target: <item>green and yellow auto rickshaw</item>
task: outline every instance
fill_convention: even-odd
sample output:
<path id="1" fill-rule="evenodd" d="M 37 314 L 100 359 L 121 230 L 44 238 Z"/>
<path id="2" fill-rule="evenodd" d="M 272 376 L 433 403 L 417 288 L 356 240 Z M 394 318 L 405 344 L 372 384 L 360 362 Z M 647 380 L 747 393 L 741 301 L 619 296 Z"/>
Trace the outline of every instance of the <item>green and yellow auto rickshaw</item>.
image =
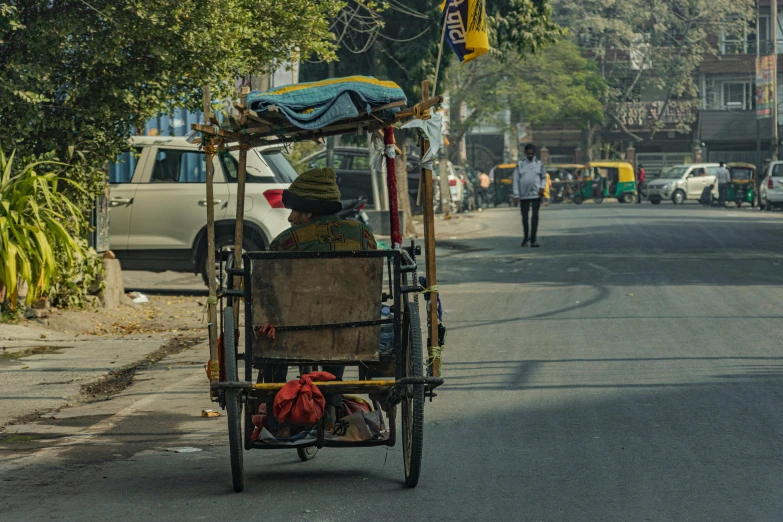
<path id="1" fill-rule="evenodd" d="M 494 207 L 507 202 L 510 206 L 514 206 L 512 185 L 513 181 L 513 173 L 517 165 L 513 163 L 501 164 L 494 167 L 491 172 L 494 173 L 493 190 L 494 188 Z"/>
<path id="2" fill-rule="evenodd" d="M 730 163 L 726 166 L 731 175 L 731 181 L 728 188 L 727 201 L 734 201 L 737 207 L 741 207 L 743 203 L 749 203 L 751 207 L 755 207 L 756 197 L 756 166 L 752 164 L 736 162 L 738 163 Z"/>
<path id="3" fill-rule="evenodd" d="M 615 198 L 621 203 L 631 203 L 636 200 L 637 190 L 634 168 L 630 163 L 614 161 L 598 161 L 588 163 L 581 177 L 579 188 L 573 199 L 575 204 L 580 204 L 586 199 L 592 198 L 596 203 L 601 203 L 604 198 Z"/>

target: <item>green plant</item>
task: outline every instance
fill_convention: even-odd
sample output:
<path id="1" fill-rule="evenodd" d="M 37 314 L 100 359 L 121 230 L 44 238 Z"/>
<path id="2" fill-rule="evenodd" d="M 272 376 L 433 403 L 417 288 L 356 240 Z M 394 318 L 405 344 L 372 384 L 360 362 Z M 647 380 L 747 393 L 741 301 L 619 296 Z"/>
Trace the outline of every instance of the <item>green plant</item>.
<path id="1" fill-rule="evenodd" d="M 39 296 L 47 293 L 58 272 L 55 250 L 63 251 L 64 258 L 60 267 L 67 270 L 73 267 L 76 257 L 84 255 L 82 249 L 65 227 L 78 232 L 81 228 L 82 214 L 58 188 L 58 184 L 67 184 L 78 190 L 78 184 L 60 177 L 54 171 L 61 165 L 52 161 L 40 161 L 26 164 L 20 168 L 15 168 L 14 161 L 15 152 L 7 157 L 0 147 L 0 283 L 7 288 L 4 308 L 16 309 L 20 281 L 26 282 L 28 287 L 26 303 L 30 304 Z M 48 169 L 44 174 L 38 174 L 38 169 Z"/>
<path id="2" fill-rule="evenodd" d="M 55 250 L 55 259 L 58 266 L 67 266 L 68 270 L 61 270 L 51 286 L 48 294 L 50 302 L 54 306 L 65 308 L 82 308 L 86 305 L 85 296 L 91 293 L 97 293 L 104 289 L 105 283 L 103 276 L 103 257 L 90 247 L 85 239 L 80 238 L 76 240 L 83 254 L 75 257 L 74 263 L 67 265 L 67 253 L 61 249 Z"/>

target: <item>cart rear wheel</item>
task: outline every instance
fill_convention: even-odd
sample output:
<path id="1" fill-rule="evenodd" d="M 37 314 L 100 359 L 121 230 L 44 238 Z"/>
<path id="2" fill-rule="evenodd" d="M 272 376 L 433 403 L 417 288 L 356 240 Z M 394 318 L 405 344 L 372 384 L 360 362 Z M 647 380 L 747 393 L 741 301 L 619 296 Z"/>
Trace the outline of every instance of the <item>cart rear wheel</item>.
<path id="1" fill-rule="evenodd" d="M 236 492 L 241 492 L 244 488 L 242 429 L 241 424 L 242 412 L 241 395 L 239 390 L 226 390 L 226 408 L 228 420 L 228 426 L 229 444 L 233 487 Z M 227 325 L 224 337 L 224 354 L 225 374 L 228 381 L 237 381 L 238 377 L 234 330 L 233 332 L 234 318 L 233 310 L 230 306 L 224 309 L 224 324 Z"/>
<path id="2" fill-rule="evenodd" d="M 297 453 L 299 457 L 302 461 L 308 461 L 314 458 L 318 451 L 318 447 L 314 446 L 308 446 L 310 447 L 297 448 Z"/>
<path id="3" fill-rule="evenodd" d="M 405 470 L 405 481 L 408 486 L 415 487 L 419 480 L 423 450 L 424 394 L 424 385 L 411 385 L 406 387 L 406 395 L 402 402 L 402 427 L 403 451 Z M 423 361 L 422 340 L 418 306 L 415 302 L 406 306 L 405 321 L 403 332 L 404 367 L 406 377 L 423 377 Z"/>

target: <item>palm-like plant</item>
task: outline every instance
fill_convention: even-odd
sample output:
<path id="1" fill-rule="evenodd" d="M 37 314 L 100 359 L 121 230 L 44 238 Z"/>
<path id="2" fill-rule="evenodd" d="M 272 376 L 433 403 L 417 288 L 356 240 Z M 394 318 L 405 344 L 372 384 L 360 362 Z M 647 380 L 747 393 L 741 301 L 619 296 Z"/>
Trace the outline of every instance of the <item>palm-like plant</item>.
<path id="1" fill-rule="evenodd" d="M 58 183 L 68 183 L 79 188 L 76 184 L 57 175 L 56 168 L 61 164 L 51 161 L 44 161 L 27 164 L 18 169 L 14 167 L 14 153 L 7 157 L 0 148 L 0 283 L 6 287 L 6 304 L 12 309 L 16 306 L 20 280 L 28 284 L 27 305 L 48 290 L 58 270 L 55 260 L 54 249 L 60 248 L 67 253 L 66 265 L 72 265 L 75 256 L 82 255 L 81 249 L 63 224 L 70 221 L 69 228 L 78 234 L 82 227 L 82 214 L 58 189 Z M 41 174 L 37 174 L 41 170 L 46 170 Z"/>

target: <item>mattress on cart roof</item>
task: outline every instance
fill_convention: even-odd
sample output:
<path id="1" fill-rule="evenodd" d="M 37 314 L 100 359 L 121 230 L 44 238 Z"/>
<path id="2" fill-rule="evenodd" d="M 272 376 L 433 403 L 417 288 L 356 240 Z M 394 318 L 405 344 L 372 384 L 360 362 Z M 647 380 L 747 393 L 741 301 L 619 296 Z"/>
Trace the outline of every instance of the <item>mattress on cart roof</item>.
<path id="1" fill-rule="evenodd" d="M 246 100 L 247 106 L 261 115 L 274 105 L 281 112 L 295 125 L 304 129 L 313 129 L 322 128 L 344 119 L 354 118 L 369 113 L 375 108 L 397 102 L 406 102 L 406 96 L 402 90 L 395 82 L 378 80 L 372 77 L 358 76 L 335 78 L 321 81 L 281 86 L 268 91 L 251 91 Z M 389 119 L 401 109 L 397 107 L 381 111 L 377 114 L 380 119 Z"/>

